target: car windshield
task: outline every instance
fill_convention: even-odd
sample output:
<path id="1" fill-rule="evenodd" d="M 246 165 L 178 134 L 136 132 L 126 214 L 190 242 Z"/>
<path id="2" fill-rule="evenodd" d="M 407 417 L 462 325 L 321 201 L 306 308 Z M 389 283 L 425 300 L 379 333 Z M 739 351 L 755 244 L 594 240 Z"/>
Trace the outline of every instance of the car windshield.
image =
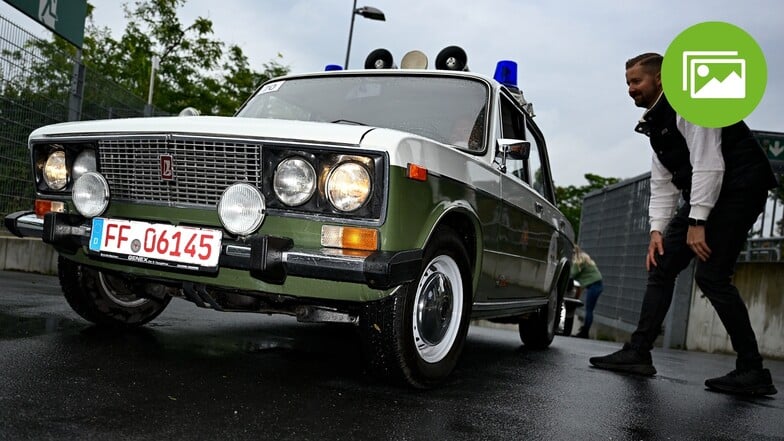
<path id="1" fill-rule="evenodd" d="M 344 76 L 301 78 L 278 81 L 266 84 L 238 113 L 238 117 L 265 118 L 326 122 L 363 125 L 395 129 L 427 137 L 439 142 L 474 151 L 484 151 L 486 118 L 489 87 L 481 81 L 468 78 L 450 78 L 437 76 L 395 75 L 374 75 L 370 76 Z"/>

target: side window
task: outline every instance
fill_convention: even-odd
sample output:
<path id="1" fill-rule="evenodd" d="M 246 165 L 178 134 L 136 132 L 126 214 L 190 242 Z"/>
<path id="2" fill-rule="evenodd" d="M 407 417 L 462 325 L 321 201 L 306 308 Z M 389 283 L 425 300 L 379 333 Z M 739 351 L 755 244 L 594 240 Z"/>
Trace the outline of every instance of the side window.
<path id="1" fill-rule="evenodd" d="M 513 175 L 526 182 L 537 192 L 549 201 L 554 202 L 554 193 L 549 175 L 549 170 L 546 165 L 547 158 L 543 136 L 539 130 L 526 114 L 515 105 L 509 98 L 502 96 L 501 105 L 501 137 L 525 140 L 531 142 L 531 146 L 528 161 L 507 159 L 507 174 Z"/>
<path id="2" fill-rule="evenodd" d="M 548 175 L 548 171 L 545 166 L 546 155 L 544 151 L 545 148 L 543 139 L 538 129 L 531 121 L 527 121 L 526 126 L 526 138 L 531 144 L 531 148 L 528 161 L 531 178 L 529 182 L 533 188 L 545 198 L 550 201 L 554 201 L 554 195 Z"/>
<path id="3" fill-rule="evenodd" d="M 502 96 L 501 105 L 501 137 L 506 138 L 525 140 L 526 138 L 525 120 L 524 116 L 516 106 L 506 97 Z M 528 179 L 528 172 L 525 161 L 507 158 L 506 164 L 507 168 L 507 174 L 513 175 L 522 180 L 531 183 Z"/>

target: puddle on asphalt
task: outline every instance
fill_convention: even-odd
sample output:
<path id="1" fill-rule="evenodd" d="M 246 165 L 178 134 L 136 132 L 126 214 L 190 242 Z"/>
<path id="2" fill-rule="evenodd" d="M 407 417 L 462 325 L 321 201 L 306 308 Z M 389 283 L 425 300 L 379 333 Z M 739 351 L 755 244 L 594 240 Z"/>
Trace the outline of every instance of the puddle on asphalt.
<path id="1" fill-rule="evenodd" d="M 123 330 L 113 330 L 92 325 L 84 321 L 55 316 L 28 316 L 16 315 L 0 312 L 0 341 L 36 337 L 48 334 L 62 334 L 86 343 L 98 346 L 110 345 L 115 347 L 119 344 L 131 349 L 165 351 L 173 354 L 180 353 L 200 354 L 207 357 L 218 358 L 241 354 L 255 355 L 288 353 L 293 354 L 317 354 L 332 353 L 335 348 L 329 348 L 323 337 L 316 337 L 311 333 L 299 334 L 295 336 L 249 330 L 245 332 L 233 330 L 229 332 L 216 334 L 213 330 L 194 331 L 190 329 L 186 332 L 170 326 L 157 326 L 151 323 L 137 329 Z M 346 336 L 338 332 L 336 339 L 343 340 Z"/>
<path id="2" fill-rule="evenodd" d="M 83 326 L 76 321 L 60 317 L 28 317 L 8 314 L 0 312 L 0 340 L 33 337 L 53 333 L 62 332 L 63 330 L 79 328 Z"/>

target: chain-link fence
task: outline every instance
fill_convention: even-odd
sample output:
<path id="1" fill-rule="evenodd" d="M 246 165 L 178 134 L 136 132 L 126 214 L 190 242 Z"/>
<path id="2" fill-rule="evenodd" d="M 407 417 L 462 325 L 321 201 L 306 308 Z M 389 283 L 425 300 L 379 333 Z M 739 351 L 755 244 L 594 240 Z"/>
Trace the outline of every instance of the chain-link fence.
<path id="1" fill-rule="evenodd" d="M 41 126 L 65 121 L 101 119 L 143 116 L 146 104 L 143 98 L 136 96 L 99 73 L 84 67 L 82 63 L 50 42 L 39 38 L 0 15 L 0 217 L 12 211 L 32 208 L 34 199 L 34 189 L 31 178 L 31 167 L 27 147 L 27 138 L 31 131 Z M 155 110 L 153 114 L 160 115 L 165 113 Z"/>

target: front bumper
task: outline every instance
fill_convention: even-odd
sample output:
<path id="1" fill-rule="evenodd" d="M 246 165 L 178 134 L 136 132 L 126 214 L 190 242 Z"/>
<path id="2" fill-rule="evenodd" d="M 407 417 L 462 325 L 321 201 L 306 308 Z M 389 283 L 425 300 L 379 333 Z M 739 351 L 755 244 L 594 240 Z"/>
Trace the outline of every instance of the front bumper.
<path id="1" fill-rule="evenodd" d="M 414 280 L 421 268 L 423 251 L 419 249 L 396 251 L 385 251 L 365 252 L 358 251 L 344 252 L 338 249 L 311 249 L 297 248 L 291 238 L 258 235 L 241 240 L 222 240 L 219 267 L 247 270 L 252 277 L 273 284 L 283 284 L 288 276 L 292 276 L 364 284 L 373 289 L 388 289 Z M 5 216 L 5 225 L 8 230 L 19 237 L 37 237 L 58 248 L 74 252 L 80 247 L 87 250 L 92 226 L 80 216 L 61 213 L 49 213 L 42 219 L 31 212 L 21 211 Z M 128 265 L 145 266 L 142 262 L 122 261 Z M 87 253 L 91 258 L 104 260 L 99 254 Z"/>

